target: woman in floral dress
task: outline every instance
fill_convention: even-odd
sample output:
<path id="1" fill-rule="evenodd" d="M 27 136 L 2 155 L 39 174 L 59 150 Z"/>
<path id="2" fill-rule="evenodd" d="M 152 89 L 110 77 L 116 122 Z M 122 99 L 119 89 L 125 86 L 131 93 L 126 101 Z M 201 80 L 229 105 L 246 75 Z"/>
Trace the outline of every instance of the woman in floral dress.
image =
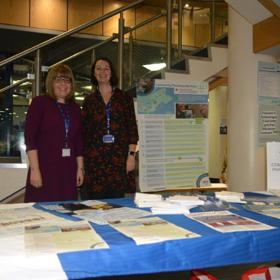
<path id="1" fill-rule="evenodd" d="M 90 199 L 112 198 L 123 197 L 126 192 L 135 192 L 135 175 L 134 177 L 136 147 L 138 140 L 138 134 L 135 114 L 133 100 L 126 92 L 116 88 L 117 78 L 111 62 L 105 58 L 100 58 L 94 62 L 91 69 L 92 83 L 96 86 L 96 90 L 86 98 L 83 105 L 82 114 L 84 131 L 85 149 L 85 181 L 84 186 Z"/>

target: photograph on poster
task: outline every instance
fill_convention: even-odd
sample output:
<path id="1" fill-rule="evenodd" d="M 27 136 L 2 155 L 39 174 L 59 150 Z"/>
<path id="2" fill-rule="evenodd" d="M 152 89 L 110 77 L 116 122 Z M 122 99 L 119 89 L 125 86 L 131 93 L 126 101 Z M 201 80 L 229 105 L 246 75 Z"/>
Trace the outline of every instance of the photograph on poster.
<path id="1" fill-rule="evenodd" d="M 190 104 L 176 103 L 176 118 L 208 118 L 208 104 Z"/>

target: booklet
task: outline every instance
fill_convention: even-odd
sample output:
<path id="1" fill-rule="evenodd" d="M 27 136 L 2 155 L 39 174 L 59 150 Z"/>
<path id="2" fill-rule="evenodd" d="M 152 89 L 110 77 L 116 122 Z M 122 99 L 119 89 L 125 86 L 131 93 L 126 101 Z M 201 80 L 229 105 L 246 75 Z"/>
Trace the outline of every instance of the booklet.
<path id="1" fill-rule="evenodd" d="M 74 251 L 98 249 L 109 248 L 108 244 L 104 241 L 86 221 L 74 222 L 68 222 L 54 225 L 50 224 L 46 225 L 39 225 L 26 226 L 25 229 L 24 239 L 25 243 L 25 249 L 28 256 L 33 255 L 65 252 Z"/>
<path id="2" fill-rule="evenodd" d="M 133 239 L 136 243 L 138 245 L 160 242 L 170 240 L 175 240 L 180 239 L 200 237 L 200 235 L 175 225 L 164 220 L 158 217 L 148 217 L 144 218 L 124 220 L 119 222 L 110 223 L 111 226 L 120 232 L 129 237 Z"/>
<path id="3" fill-rule="evenodd" d="M 229 232 L 249 231 L 260 230 L 269 230 L 275 228 L 270 226 L 254 220 L 232 213 L 228 211 L 219 211 L 215 212 L 200 212 L 188 214 L 186 216 L 209 227 L 213 229 L 224 233 Z"/>

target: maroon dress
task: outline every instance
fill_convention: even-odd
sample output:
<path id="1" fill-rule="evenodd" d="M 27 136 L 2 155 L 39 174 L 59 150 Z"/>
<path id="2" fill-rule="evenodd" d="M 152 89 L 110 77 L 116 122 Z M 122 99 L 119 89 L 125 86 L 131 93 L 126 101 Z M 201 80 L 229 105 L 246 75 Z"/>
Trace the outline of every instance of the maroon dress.
<path id="1" fill-rule="evenodd" d="M 94 92 L 85 99 L 82 111 L 85 145 L 85 153 L 84 157 L 85 163 L 85 180 L 84 187 L 89 191 L 89 198 L 99 198 L 122 197 L 127 192 L 135 192 L 136 188 L 134 171 L 130 172 L 126 175 L 126 162 L 128 154 L 129 144 L 137 144 L 138 140 L 138 134 L 135 114 L 133 100 L 127 93 L 116 88 L 111 98 L 111 116 L 110 125 L 111 129 L 110 133 L 115 137 L 114 143 L 103 143 L 103 136 L 107 134 L 105 104 L 99 91 Z"/>
<path id="2" fill-rule="evenodd" d="M 26 120 L 25 131 L 25 142 L 27 151 L 36 149 L 38 153 L 39 166 L 42 177 L 43 185 L 41 188 L 35 188 L 30 183 L 30 171 L 29 169 L 26 185 L 25 202 L 59 201 L 66 200 L 73 200 L 77 199 L 77 189 L 76 185 L 77 167 L 76 156 L 83 156 L 83 149 L 81 123 L 81 112 L 79 107 L 74 101 L 67 104 L 61 104 L 61 109 L 69 111 L 70 125 L 68 141 L 68 145 L 72 151 L 69 157 L 62 157 L 62 150 L 64 146 L 65 138 L 64 118 L 56 103 L 56 101 L 47 96 L 40 96 L 34 98 L 29 108 Z"/>

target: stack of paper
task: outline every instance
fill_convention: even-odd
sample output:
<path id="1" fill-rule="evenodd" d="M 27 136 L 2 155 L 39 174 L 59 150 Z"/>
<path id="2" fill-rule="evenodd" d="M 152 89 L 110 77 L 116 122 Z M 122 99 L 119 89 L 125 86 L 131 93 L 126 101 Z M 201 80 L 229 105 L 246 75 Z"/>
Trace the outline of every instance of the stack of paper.
<path id="1" fill-rule="evenodd" d="M 241 199 L 244 199 L 244 195 L 243 193 L 235 192 L 226 191 L 222 191 L 220 192 L 216 192 L 215 195 L 216 198 L 223 200 L 227 202 L 242 203 L 244 203 L 245 202 Z"/>
<path id="2" fill-rule="evenodd" d="M 186 214 L 190 213 L 188 210 L 194 206 L 189 206 L 183 205 L 176 203 L 166 201 L 163 201 L 159 202 L 155 202 L 151 210 L 153 214 Z"/>
<path id="3" fill-rule="evenodd" d="M 142 207 L 152 207 L 156 201 L 157 202 L 163 201 L 162 200 L 162 196 L 159 194 L 150 194 L 140 193 L 136 193 L 135 196 L 134 201 L 137 206 L 141 208 Z"/>
<path id="4" fill-rule="evenodd" d="M 196 196 L 191 196 L 177 195 L 173 195 L 175 196 L 171 196 L 167 198 L 166 197 L 166 201 L 173 203 L 176 203 L 177 205 L 186 206 L 190 206 L 194 207 L 199 205 L 203 205 L 204 203 L 205 202 L 198 197 Z"/>

